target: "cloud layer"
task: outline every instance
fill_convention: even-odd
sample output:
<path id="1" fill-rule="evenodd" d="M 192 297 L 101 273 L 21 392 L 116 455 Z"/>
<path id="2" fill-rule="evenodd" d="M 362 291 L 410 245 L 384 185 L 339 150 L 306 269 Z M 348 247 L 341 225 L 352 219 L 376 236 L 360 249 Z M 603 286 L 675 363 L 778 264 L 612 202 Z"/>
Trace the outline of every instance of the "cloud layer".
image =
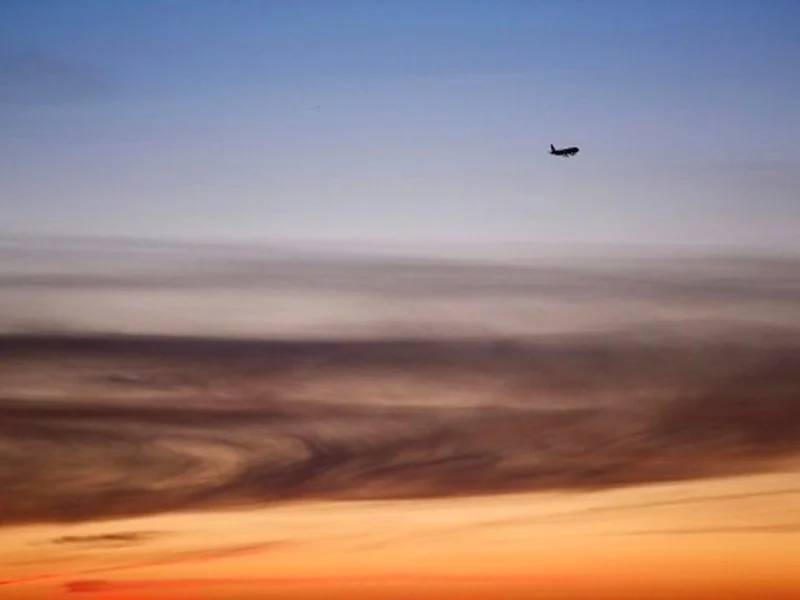
<path id="1" fill-rule="evenodd" d="M 679 336 L 642 339 L 617 333 L 521 340 L 474 340 L 259 342 L 141 338 L 10 338 L 0 341 L 0 412 L 0 489 L 0 522 L 78 521 L 216 507 L 247 506 L 305 498 L 410 498 L 558 489 L 592 489 L 765 470 L 800 453 L 800 339 L 763 332 L 757 335 L 699 340 Z"/>

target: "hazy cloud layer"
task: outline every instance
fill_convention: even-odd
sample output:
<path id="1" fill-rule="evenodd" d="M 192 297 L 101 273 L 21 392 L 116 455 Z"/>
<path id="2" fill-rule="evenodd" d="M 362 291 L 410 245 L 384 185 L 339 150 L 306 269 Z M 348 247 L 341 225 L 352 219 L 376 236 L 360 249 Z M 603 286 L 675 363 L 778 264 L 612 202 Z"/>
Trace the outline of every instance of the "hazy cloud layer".
<path id="1" fill-rule="evenodd" d="M 237 342 L 153 339 L 7 339 L 0 343 L 0 411 L 1 522 L 72 521 L 226 506 L 249 506 L 301 498 L 406 498 L 556 489 L 594 489 L 656 481 L 687 479 L 763 470 L 800 452 L 800 338 L 763 332 L 739 338 L 685 339 L 679 336 L 643 339 L 618 334 L 514 341 Z"/>
<path id="2" fill-rule="evenodd" d="M 67 244 L 41 241 L 0 245 L 0 333 L 108 333 L 233 336 L 255 338 L 290 337 L 312 339 L 329 336 L 370 338 L 408 336 L 514 336 L 607 329 L 668 327 L 683 332 L 765 326 L 800 331 L 800 260 L 796 257 L 637 257 L 633 252 L 624 257 L 595 256 L 587 251 L 582 260 L 552 258 L 518 263 L 344 255 L 276 248 L 200 248 L 189 245 L 121 244 L 86 239 Z"/>

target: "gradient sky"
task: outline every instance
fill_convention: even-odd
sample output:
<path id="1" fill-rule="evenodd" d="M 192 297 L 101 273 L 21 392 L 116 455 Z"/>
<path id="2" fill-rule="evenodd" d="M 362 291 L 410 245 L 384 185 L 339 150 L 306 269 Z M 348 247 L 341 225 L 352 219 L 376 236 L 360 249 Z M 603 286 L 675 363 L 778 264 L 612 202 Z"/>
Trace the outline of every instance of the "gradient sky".
<path id="1" fill-rule="evenodd" d="M 481 0 L 147 0 L 109 2 L 105 0 L 3 0 L 0 9 L 0 229 L 4 231 L 242 240 L 329 239 L 422 242 L 474 241 L 793 245 L 800 226 L 800 4 L 791 0 Z M 550 143 L 581 146 L 578 158 L 563 160 L 546 155 Z"/>

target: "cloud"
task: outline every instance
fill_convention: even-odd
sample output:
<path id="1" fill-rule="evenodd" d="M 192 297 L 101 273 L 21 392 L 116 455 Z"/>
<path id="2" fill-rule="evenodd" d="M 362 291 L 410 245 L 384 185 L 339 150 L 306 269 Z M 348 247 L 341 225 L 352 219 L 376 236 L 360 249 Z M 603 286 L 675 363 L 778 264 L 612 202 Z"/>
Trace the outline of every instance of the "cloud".
<path id="1" fill-rule="evenodd" d="M 542 490 L 582 490 L 764 471 L 781 458 L 800 455 L 800 338 L 760 332 L 743 338 L 639 340 L 618 334 L 511 341 L 472 340 L 252 342 L 164 339 L 8 339 L 0 342 L 0 355 L 37 373 L 48 373 L 35 387 L 46 395 L 34 401 L 8 392 L 0 400 L 0 486 L 7 491 L 0 512 L 3 523 L 52 521 L 73 522 L 226 506 L 255 506 L 306 498 L 369 499 L 437 497 Z M 192 385 L 151 386 L 149 380 L 191 381 Z M 118 386 L 108 373 L 128 373 L 134 378 Z M 67 371 L 47 371 L 64 359 L 72 365 Z"/>
<path id="2" fill-rule="evenodd" d="M 800 275 L 800 261 L 790 257 L 738 259 L 704 258 L 561 264 L 556 261 L 531 264 L 484 264 L 470 261 L 377 259 L 292 253 L 291 249 L 173 245 L 79 237 L 67 242 L 59 238 L 17 236 L 0 243 L 0 332 L 20 334 L 135 333 L 255 337 L 292 336 L 408 337 L 413 335 L 434 338 L 494 335 L 519 338 L 533 334 L 589 330 L 625 326 L 651 330 L 683 320 L 681 335 L 697 335 L 699 331 L 742 329 L 759 323 L 800 331 L 800 289 L 794 283 Z M 131 379 L 136 374 L 122 373 L 118 377 Z"/>
<path id="3" fill-rule="evenodd" d="M 452 584 L 460 585 L 525 583 L 532 584 L 563 581 L 564 577 L 557 575 L 548 576 L 536 575 L 527 576 L 455 575 L 426 575 L 398 573 L 393 574 L 357 577 L 349 576 L 237 578 L 151 579 L 126 580 L 84 579 L 70 581 L 64 584 L 64 589 L 67 593 L 80 594 L 139 591 L 152 591 L 178 590 L 194 587 L 208 588 L 213 587 L 258 586 L 262 588 L 274 587 L 395 584 Z M 567 581 L 571 581 L 571 577 L 567 576 Z"/>
<path id="4" fill-rule="evenodd" d="M 54 572 L 10 579 L 0 580 L 0 586 L 14 586 L 73 578 L 131 571 L 147 568 L 201 563 L 268 552 L 293 542 L 278 540 L 263 543 L 226 547 L 210 550 L 177 553 L 170 555 L 165 555 L 155 559 L 136 562 L 82 570 L 75 572 Z M 83 581 L 100 581 L 98 580 L 79 580 Z"/>
<path id="5" fill-rule="evenodd" d="M 92 546 L 123 546 L 143 543 L 164 534 L 159 532 L 139 531 L 133 532 L 117 532 L 93 535 L 71 535 L 58 537 L 52 540 L 53 544 L 85 545 Z"/>
<path id="6" fill-rule="evenodd" d="M 601 535 L 613 537 L 638 536 L 654 536 L 677 535 L 681 536 L 696 535 L 725 535 L 747 533 L 792 534 L 800 533 L 800 523 L 783 523 L 785 524 L 741 526 L 711 527 L 683 528 L 685 529 L 661 529 L 626 531 L 622 531 L 606 533 Z"/>
<path id="7" fill-rule="evenodd" d="M 26 105 L 50 105 L 91 100 L 102 96 L 110 91 L 111 86 L 109 78 L 99 69 L 45 53 L 32 51 L 0 52 L 0 104 Z"/>

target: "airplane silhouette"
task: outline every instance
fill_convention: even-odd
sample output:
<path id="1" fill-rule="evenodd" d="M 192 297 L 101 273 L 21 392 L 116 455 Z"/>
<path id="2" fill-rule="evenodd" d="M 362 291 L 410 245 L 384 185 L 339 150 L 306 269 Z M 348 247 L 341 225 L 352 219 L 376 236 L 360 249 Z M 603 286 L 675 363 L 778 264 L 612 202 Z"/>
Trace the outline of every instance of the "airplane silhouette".
<path id="1" fill-rule="evenodd" d="M 558 156 L 562 156 L 567 157 L 575 155 L 579 152 L 579 147 L 570 147 L 562 149 L 556 149 L 553 144 L 550 144 L 550 154 Z"/>

